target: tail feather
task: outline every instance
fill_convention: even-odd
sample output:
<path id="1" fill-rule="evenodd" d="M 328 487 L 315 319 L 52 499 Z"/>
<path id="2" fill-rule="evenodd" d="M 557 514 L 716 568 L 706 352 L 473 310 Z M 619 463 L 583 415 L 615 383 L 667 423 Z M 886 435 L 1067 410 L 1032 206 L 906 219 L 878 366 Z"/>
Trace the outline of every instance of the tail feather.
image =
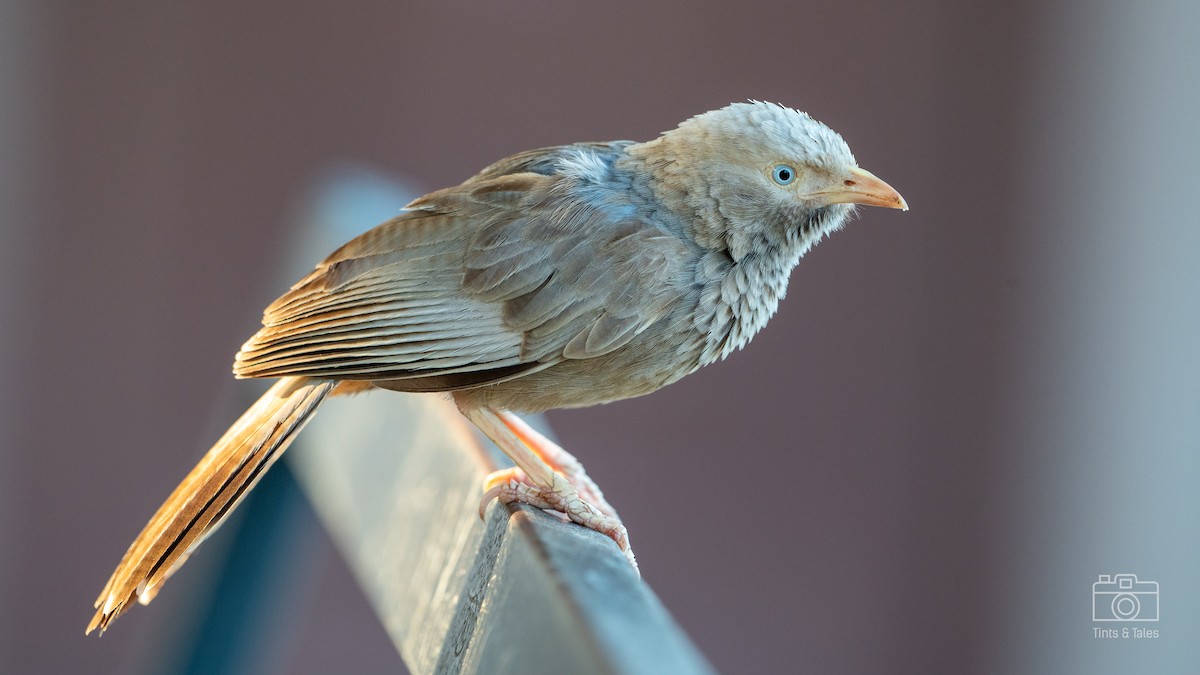
<path id="1" fill-rule="evenodd" d="M 95 602 L 97 612 L 85 632 L 102 631 L 135 600 L 147 605 L 157 593 L 163 581 L 182 565 L 193 550 L 217 528 L 286 448 L 337 383 L 298 377 L 286 377 L 277 382 L 229 429 L 171 494 L 131 545 Z"/>

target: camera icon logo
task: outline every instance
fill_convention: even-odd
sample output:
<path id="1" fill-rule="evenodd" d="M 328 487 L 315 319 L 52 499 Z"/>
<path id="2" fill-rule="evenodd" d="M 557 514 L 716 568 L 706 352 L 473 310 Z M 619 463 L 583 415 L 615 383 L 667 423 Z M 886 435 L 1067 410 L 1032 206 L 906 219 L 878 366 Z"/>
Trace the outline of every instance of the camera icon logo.
<path id="1" fill-rule="evenodd" d="M 1107 575 L 1101 574 L 1093 585 L 1093 621 L 1133 622 L 1131 621 L 1155 622 L 1159 620 L 1159 583 L 1151 581 L 1139 581 L 1135 574 L 1125 574 Z"/>

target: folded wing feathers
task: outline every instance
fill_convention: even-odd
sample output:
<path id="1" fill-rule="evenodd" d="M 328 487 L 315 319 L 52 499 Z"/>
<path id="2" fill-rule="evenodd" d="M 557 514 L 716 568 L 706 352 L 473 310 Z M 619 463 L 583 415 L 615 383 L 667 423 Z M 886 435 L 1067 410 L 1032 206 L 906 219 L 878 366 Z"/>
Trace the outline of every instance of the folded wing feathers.
<path id="1" fill-rule="evenodd" d="M 502 369 L 522 364 L 594 357 L 618 349 L 665 315 L 675 298 L 668 290 L 681 286 L 662 282 L 678 273 L 689 252 L 678 238 L 642 221 L 615 218 L 608 210 L 553 196 L 558 178 L 537 173 L 501 174 L 499 164 L 457 188 L 432 193 L 409 205 L 414 209 L 345 245 L 265 311 L 263 328 L 244 345 L 235 362 L 235 374 L 250 377 L 289 375 L 353 379 L 421 377 L 433 382 L 441 374 Z M 510 168 L 551 167 L 551 158 L 532 154 L 514 159 Z M 555 158 L 568 150 L 552 148 Z"/>

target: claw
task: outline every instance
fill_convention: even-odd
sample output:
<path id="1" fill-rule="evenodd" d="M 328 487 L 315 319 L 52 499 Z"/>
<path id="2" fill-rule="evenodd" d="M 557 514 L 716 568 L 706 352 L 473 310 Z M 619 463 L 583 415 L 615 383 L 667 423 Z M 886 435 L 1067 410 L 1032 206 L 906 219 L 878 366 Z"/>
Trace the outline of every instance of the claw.
<path id="1" fill-rule="evenodd" d="M 485 518 L 486 510 L 491 501 L 498 498 L 505 489 L 507 484 L 511 482 L 520 483 L 528 483 L 527 477 L 519 468 L 513 467 L 492 472 L 486 476 L 483 485 L 483 491 L 479 505 L 479 513 L 481 520 Z"/>
<path id="2" fill-rule="evenodd" d="M 478 507 L 478 513 L 481 520 L 486 520 L 486 512 L 487 508 L 493 500 L 497 499 L 504 486 L 498 485 L 484 491 L 481 497 Z"/>

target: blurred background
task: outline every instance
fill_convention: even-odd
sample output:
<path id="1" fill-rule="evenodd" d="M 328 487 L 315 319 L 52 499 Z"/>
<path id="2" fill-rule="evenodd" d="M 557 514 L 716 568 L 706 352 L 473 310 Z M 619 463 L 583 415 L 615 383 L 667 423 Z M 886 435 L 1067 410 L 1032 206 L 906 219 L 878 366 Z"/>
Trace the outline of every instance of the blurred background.
<path id="1" fill-rule="evenodd" d="M 49 3 L 7 0 L 0 5 L 0 607 L 0 671 L 10 673 L 135 672 L 161 618 L 190 610 L 187 594 L 168 591 L 99 639 L 82 637 L 95 595 L 138 528 L 237 412 L 223 407 L 233 353 L 257 327 L 261 308 L 284 289 L 277 270 L 304 199 L 331 167 L 353 162 L 427 190 L 458 182 L 492 161 L 521 149 L 581 140 L 648 139 L 691 115 L 750 97 L 808 110 L 846 137 L 861 164 L 902 191 L 912 211 L 869 210 L 802 261 L 778 316 L 747 350 L 647 398 L 549 416 L 560 438 L 588 467 L 630 526 L 645 578 L 719 671 L 733 673 L 1193 673 L 1200 636 L 1200 221 L 1193 210 L 1200 185 L 1199 3 L 1099 0 L 961 4 L 953 0 L 696 3 L 366 2 Z M 258 672 L 381 672 L 397 668 L 397 657 L 337 556 L 323 539 L 293 563 L 305 571 L 289 639 Z M 1099 639 L 1092 618 L 1092 583 L 1119 572 L 1160 583 L 1158 638 Z"/>

